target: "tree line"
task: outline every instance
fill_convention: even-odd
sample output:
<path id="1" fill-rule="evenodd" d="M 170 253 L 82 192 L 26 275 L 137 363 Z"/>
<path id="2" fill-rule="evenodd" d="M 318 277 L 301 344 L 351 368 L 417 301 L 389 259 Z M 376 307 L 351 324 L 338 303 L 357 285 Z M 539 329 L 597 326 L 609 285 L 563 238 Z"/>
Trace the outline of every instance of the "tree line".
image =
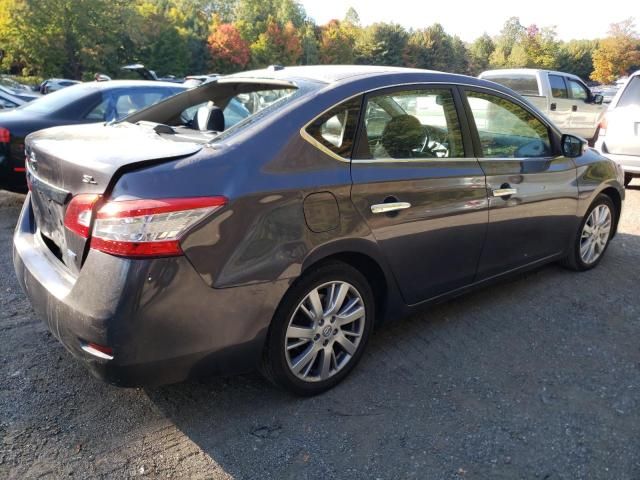
<path id="1" fill-rule="evenodd" d="M 475 75 L 489 68 L 529 67 L 561 70 L 606 84 L 640 67 L 640 39 L 631 18 L 612 25 L 607 37 L 599 40 L 559 41 L 553 26 L 522 25 L 517 16 L 507 19 L 499 35 L 492 37 L 485 34 L 469 44 L 448 33 L 438 22 L 421 29 L 407 29 L 395 23 L 377 23 L 362 27 L 356 10 L 350 8 L 343 19 L 332 20 L 324 25 L 318 25 L 309 18 L 301 5 L 293 0 L 0 0 L 0 48 L 5 52 L 0 71 L 19 75 L 58 76 L 76 79 L 88 79 L 98 72 L 117 77 L 123 75 L 119 67 L 132 62 L 143 63 L 160 74 L 181 76 L 208 72 L 227 73 L 274 64 L 366 64 L 407 66 Z"/>

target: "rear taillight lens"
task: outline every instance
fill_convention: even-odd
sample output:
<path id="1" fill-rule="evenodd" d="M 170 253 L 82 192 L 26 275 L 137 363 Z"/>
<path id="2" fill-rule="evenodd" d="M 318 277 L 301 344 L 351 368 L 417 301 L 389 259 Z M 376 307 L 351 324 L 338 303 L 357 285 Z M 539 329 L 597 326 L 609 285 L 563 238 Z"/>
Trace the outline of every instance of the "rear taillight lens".
<path id="1" fill-rule="evenodd" d="M 84 238 L 89 237 L 92 214 L 96 202 L 100 199 L 100 195 L 90 194 L 83 194 L 73 197 L 67 208 L 64 220 L 64 224 L 66 228 Z"/>
<path id="2" fill-rule="evenodd" d="M 608 126 L 608 121 L 606 115 L 605 116 L 604 115 L 599 123 L 599 127 L 598 136 L 603 137 L 606 135 L 606 131 Z"/>
<path id="3" fill-rule="evenodd" d="M 10 132 L 8 129 L 0 127 L 0 143 L 10 143 L 10 136 L 11 138 Z"/>
<path id="4" fill-rule="evenodd" d="M 134 257 L 157 256 L 171 256 L 183 254 L 179 242 L 182 234 L 205 217 L 225 205 L 228 200 L 224 197 L 196 197 L 192 198 L 180 198 L 133 200 L 107 202 L 97 212 L 92 231 L 91 248 L 118 256 Z"/>

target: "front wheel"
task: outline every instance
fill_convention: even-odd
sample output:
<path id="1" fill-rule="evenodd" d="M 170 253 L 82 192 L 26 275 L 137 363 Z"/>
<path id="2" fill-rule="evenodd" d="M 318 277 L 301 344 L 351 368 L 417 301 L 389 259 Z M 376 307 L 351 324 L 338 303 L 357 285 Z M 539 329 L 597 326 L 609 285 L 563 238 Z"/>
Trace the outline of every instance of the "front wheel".
<path id="1" fill-rule="evenodd" d="M 617 214 L 612 200 L 604 194 L 600 194 L 595 200 L 587 212 L 574 239 L 570 252 L 564 262 L 565 266 L 578 271 L 584 271 L 595 267 L 601 260 L 608 246 L 613 233 Z"/>
<path id="2" fill-rule="evenodd" d="M 307 396 L 318 394 L 331 388 L 345 378 L 361 358 L 369 337 L 374 320 L 375 310 L 372 290 L 365 278 L 359 271 L 342 262 L 333 262 L 321 266 L 300 278 L 287 293 L 278 309 L 271 325 L 262 366 L 262 371 L 269 380 L 297 394 Z"/>

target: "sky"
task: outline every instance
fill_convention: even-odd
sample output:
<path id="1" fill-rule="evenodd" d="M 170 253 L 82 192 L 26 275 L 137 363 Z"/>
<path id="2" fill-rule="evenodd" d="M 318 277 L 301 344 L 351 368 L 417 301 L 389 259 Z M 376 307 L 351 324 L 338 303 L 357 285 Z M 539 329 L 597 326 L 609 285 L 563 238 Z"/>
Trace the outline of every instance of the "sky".
<path id="1" fill-rule="evenodd" d="M 471 41 L 486 32 L 491 36 L 498 35 L 507 17 L 518 16 L 522 25 L 536 24 L 540 27 L 555 26 L 558 38 L 562 40 L 578 39 L 592 39 L 606 36 L 610 24 L 631 17 L 635 17 L 637 31 L 640 26 L 640 0 L 613 0 L 608 2 L 589 0 L 531 0 L 527 1 L 481 0 L 454 0 L 450 1 L 418 0 L 300 0 L 307 13 L 320 25 L 334 18 L 342 19 L 350 6 L 358 12 L 362 26 L 377 22 L 396 22 L 407 28 L 423 28 L 437 22 L 442 24 L 448 34 L 457 35 L 464 41 Z"/>

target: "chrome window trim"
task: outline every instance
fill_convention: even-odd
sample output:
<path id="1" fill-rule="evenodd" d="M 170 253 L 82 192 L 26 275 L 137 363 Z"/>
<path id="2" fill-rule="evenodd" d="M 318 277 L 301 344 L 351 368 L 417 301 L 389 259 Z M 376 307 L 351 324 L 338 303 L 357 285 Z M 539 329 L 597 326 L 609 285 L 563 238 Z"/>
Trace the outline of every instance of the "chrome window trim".
<path id="1" fill-rule="evenodd" d="M 426 163 L 436 163 L 457 162 L 478 163 L 478 159 L 475 157 L 445 157 L 423 158 L 397 158 L 383 157 L 385 158 L 367 159 L 355 159 L 351 160 L 352 163 L 357 164 L 382 163 L 411 163 L 415 164 Z"/>
<path id="2" fill-rule="evenodd" d="M 354 160 L 340 156 L 319 142 L 305 130 L 320 117 L 327 113 L 341 104 L 360 96 L 368 95 L 374 92 L 401 87 L 412 86 L 436 85 L 445 87 L 460 87 L 475 88 L 485 90 L 499 94 L 514 100 L 516 104 L 530 112 L 548 128 L 557 133 L 556 128 L 552 125 L 543 117 L 538 116 L 535 109 L 512 94 L 484 85 L 475 85 L 467 83 L 457 82 L 429 81 L 431 82 L 407 82 L 394 84 L 365 90 L 345 98 L 328 108 L 324 110 L 303 126 L 300 130 L 301 137 L 313 146 L 334 159 L 341 162 L 349 162 L 365 163 L 373 161 L 377 162 L 386 163 L 386 159 L 356 159 Z M 425 159 L 406 159 L 406 161 L 416 162 L 425 161 Z M 469 157 L 468 160 L 479 160 L 483 158 Z M 442 159 L 426 159 L 426 161 L 443 160 Z M 404 159 L 391 159 L 394 162 L 401 161 Z"/>

